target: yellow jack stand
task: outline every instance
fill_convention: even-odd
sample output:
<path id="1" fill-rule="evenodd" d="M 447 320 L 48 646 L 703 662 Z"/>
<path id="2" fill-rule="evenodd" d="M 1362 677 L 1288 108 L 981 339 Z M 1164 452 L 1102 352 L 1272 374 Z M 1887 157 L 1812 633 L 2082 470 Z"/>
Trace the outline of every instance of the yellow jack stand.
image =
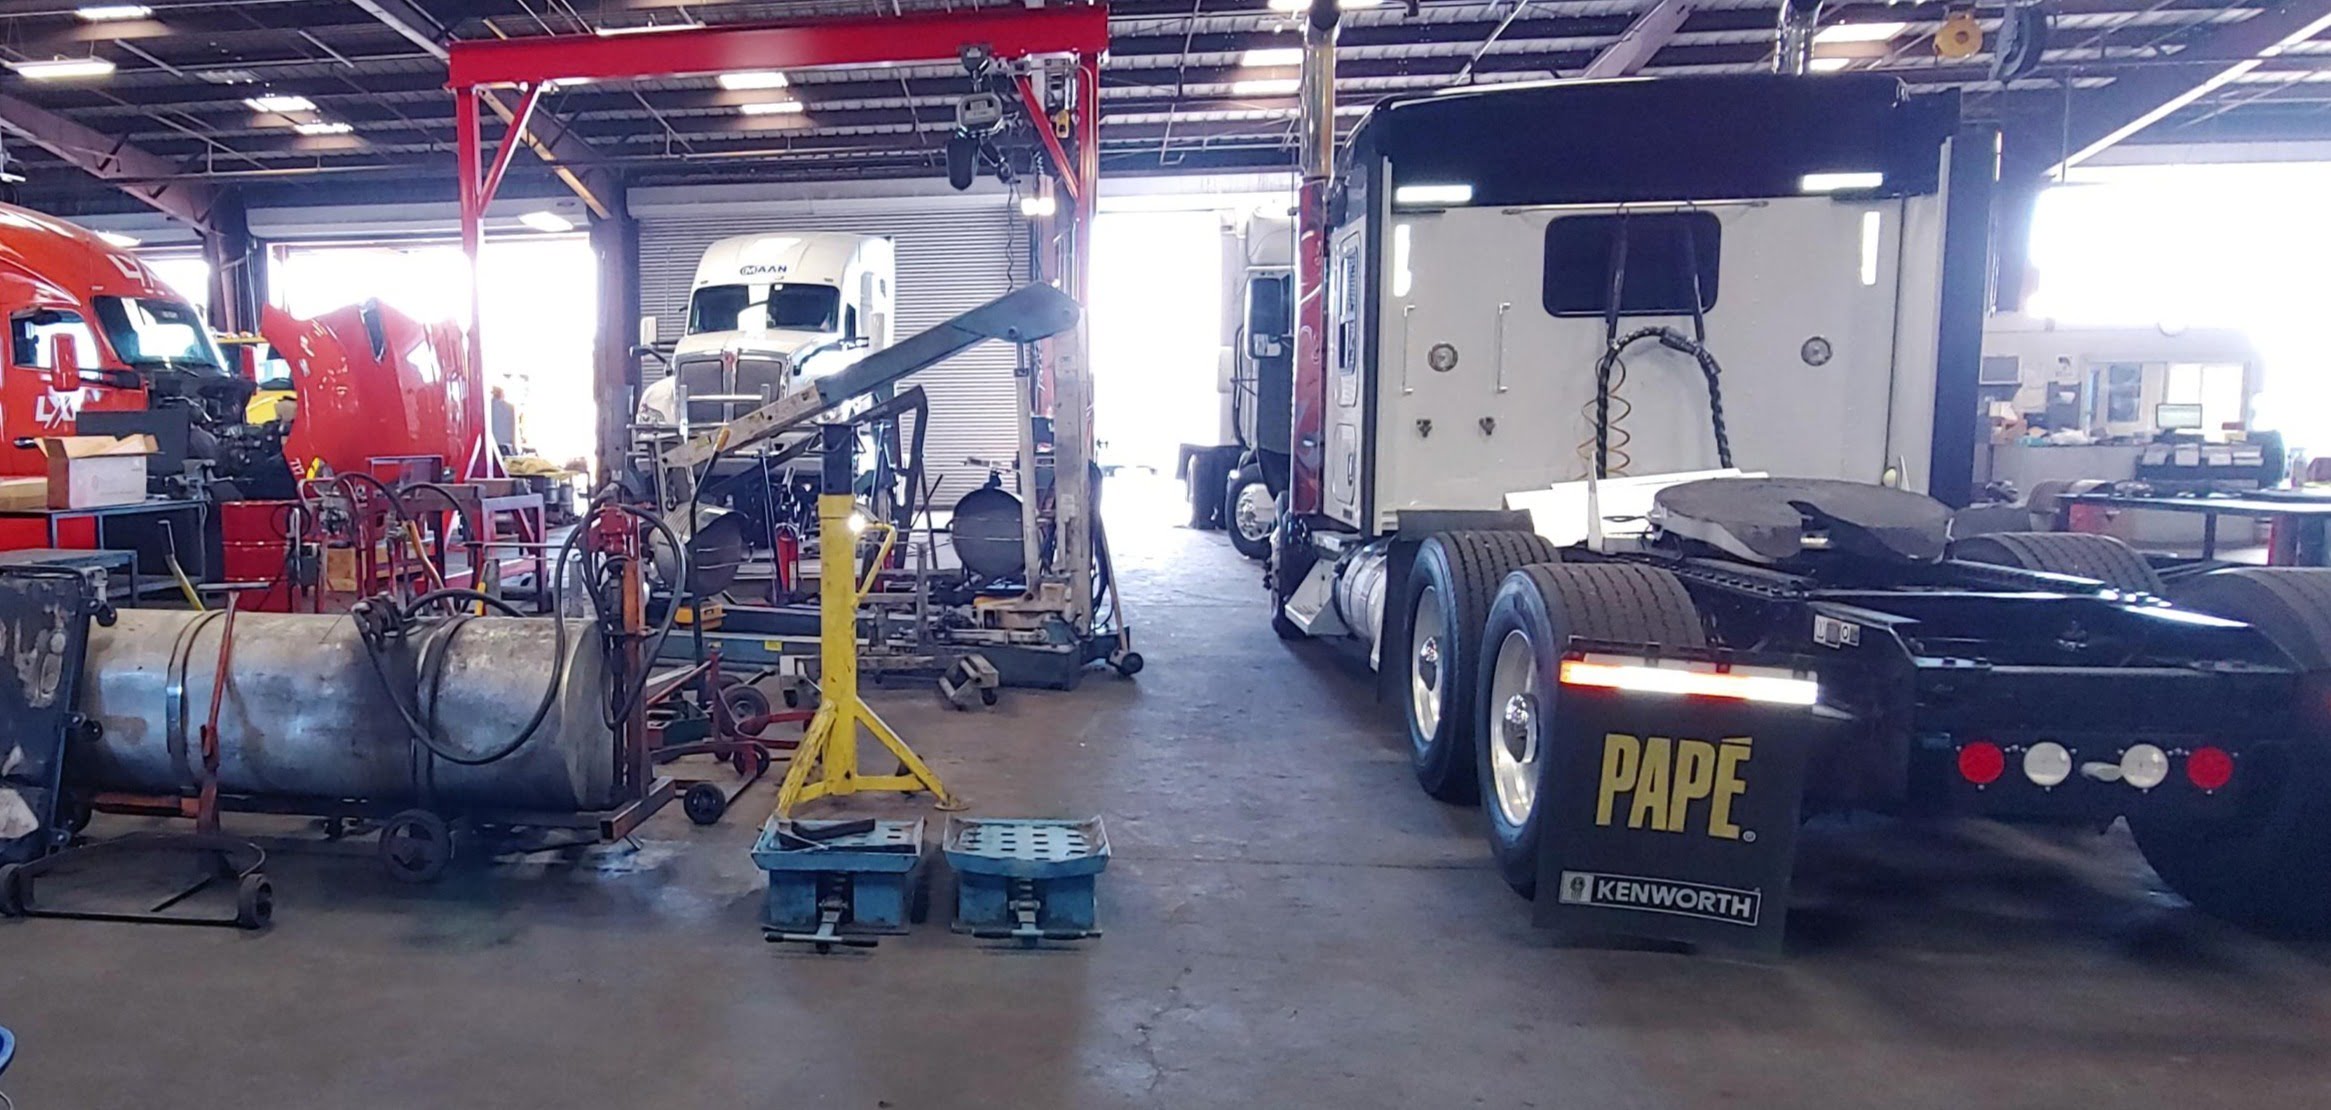
<path id="1" fill-rule="evenodd" d="M 881 549 L 861 581 L 855 581 L 856 539 L 849 526 L 857 506 L 851 494 L 826 492 L 819 497 L 821 703 L 780 787 L 775 814 L 784 821 L 800 803 L 870 791 L 931 792 L 941 810 L 963 808 L 935 774 L 859 696 L 857 665 L 857 616 L 859 603 L 872 588 L 895 539 L 895 528 L 886 523 L 868 523 L 884 532 Z M 862 725 L 900 762 L 899 774 L 861 775 L 858 765 L 857 730 Z M 834 426 L 828 425 L 826 490 L 834 489 Z M 821 772 L 816 782 L 809 779 L 814 766 Z"/>

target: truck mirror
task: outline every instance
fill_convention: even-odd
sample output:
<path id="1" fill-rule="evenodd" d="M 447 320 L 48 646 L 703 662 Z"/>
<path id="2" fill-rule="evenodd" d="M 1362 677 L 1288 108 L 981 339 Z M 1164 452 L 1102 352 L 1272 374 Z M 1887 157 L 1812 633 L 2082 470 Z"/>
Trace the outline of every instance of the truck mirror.
<path id="1" fill-rule="evenodd" d="M 1248 336 L 1248 353 L 1250 357 L 1258 359 L 1276 357 L 1283 353 L 1283 343 L 1279 336 L 1255 333 Z"/>
<path id="2" fill-rule="evenodd" d="M 652 348 L 659 339 L 657 318 L 653 316 L 641 316 L 638 322 L 638 346 L 644 348 Z"/>
<path id="3" fill-rule="evenodd" d="M 59 392 L 71 392 L 80 389 L 80 366 L 76 341 L 72 335 L 60 333 L 51 337 L 50 379 L 52 388 Z"/>

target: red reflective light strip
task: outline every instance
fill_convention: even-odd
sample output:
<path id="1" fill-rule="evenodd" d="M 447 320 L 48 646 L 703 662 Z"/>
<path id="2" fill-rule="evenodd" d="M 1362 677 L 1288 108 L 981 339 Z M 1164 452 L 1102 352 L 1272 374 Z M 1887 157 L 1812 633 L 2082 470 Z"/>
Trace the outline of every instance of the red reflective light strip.
<path id="1" fill-rule="evenodd" d="M 1813 680 L 1769 675 L 1698 671 L 1664 667 L 1602 663 L 1581 659 L 1566 659 L 1560 664 L 1559 681 L 1565 685 L 1634 691 L 1708 696 L 1748 701 L 1811 706 L 1818 700 L 1818 685 Z"/>

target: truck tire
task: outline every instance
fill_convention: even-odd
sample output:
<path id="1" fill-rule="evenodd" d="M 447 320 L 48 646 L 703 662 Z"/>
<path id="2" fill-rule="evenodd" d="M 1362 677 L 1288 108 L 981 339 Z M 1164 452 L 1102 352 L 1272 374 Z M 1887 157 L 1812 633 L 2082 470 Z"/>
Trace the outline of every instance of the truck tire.
<path id="1" fill-rule="evenodd" d="M 1414 772 L 1426 793 L 1444 801 L 1466 805 L 1477 800 L 1471 706 L 1477 678 L 1476 656 L 1489 606 L 1506 574 L 1522 566 L 1555 560 L 1557 552 L 1547 540 L 1533 533 L 1506 531 L 1436 533 L 1421 544 L 1403 587 L 1401 611 L 1409 616 L 1406 658 L 1383 662 L 1401 667 L 1404 717 L 1407 721 Z"/>
<path id="2" fill-rule="evenodd" d="M 1261 475 L 1259 466 L 1247 466 L 1233 471 L 1228 480 L 1225 504 L 1226 529 L 1234 549 L 1251 560 L 1262 561 L 1270 555 L 1271 535 L 1278 513 L 1277 499 L 1272 495 Z"/>
<path id="3" fill-rule="evenodd" d="M 2085 533 L 2009 532 L 1974 536 L 1953 543 L 1952 556 L 1964 560 L 2095 580 L 2122 592 L 2163 595 L 2163 579 L 2141 554 L 2117 537 Z"/>
<path id="4" fill-rule="evenodd" d="M 2269 789 L 2254 797 L 2234 816 L 2211 820 L 2135 814 L 2128 820 L 2138 846 L 2165 883 L 2203 912 L 2263 931 L 2300 937 L 2331 934 L 2331 713 L 2320 696 L 2300 698 L 2302 734 L 2283 746 L 2277 759 L 2262 751 L 2245 762 L 2244 777 L 2263 777 Z M 2307 672 L 2307 688 L 2320 692 L 2331 682 L 2331 568 L 2238 568 L 2204 575 L 2181 584 L 2179 606 L 2253 624 Z"/>
<path id="5" fill-rule="evenodd" d="M 1628 563 L 1531 564 L 1508 575 L 1490 607 L 1479 647 L 1484 661 L 1478 677 L 1475 765 L 1488 839 L 1497 868 L 1507 884 L 1526 898 L 1535 896 L 1543 821 L 1537 800 L 1548 792 L 1550 768 L 1557 762 L 1545 754 L 1559 709 L 1558 668 L 1568 640 L 1574 636 L 1632 644 L 1694 649 L 1706 646 L 1705 628 L 1692 599 L 1677 577 L 1664 569 Z"/>

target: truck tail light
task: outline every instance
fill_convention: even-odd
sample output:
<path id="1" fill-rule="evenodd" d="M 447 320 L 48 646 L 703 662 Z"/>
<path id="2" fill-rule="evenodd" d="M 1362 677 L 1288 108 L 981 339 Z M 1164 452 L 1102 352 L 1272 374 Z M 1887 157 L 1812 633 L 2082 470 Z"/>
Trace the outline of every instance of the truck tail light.
<path id="1" fill-rule="evenodd" d="M 2206 792 L 2212 792 L 2224 788 L 2230 781 L 2235 770 L 2233 757 L 2223 749 L 2213 746 L 2195 748 L 2187 757 L 2185 763 L 2185 774 L 2193 786 Z"/>
<path id="2" fill-rule="evenodd" d="M 2043 788 L 2051 788 L 2065 782 L 2070 776 L 2073 769 L 2071 752 L 2061 744 L 2053 741 L 2041 741 L 2026 748 L 2022 758 L 2022 772 L 2029 781 Z"/>
<path id="3" fill-rule="evenodd" d="M 1978 740 L 1959 747 L 1957 754 L 1957 766 L 1960 774 L 1968 782 L 1977 786 L 1986 786 L 1998 780 L 2004 772 L 2006 765 L 2005 753 L 1998 745 L 1990 741 Z"/>
<path id="4" fill-rule="evenodd" d="M 2162 784 L 2168 778 L 2169 762 L 2166 753 L 2158 746 L 2147 743 L 2139 743 L 2130 747 L 2123 752 L 2119 765 L 2122 781 L 2139 790 L 2150 790 Z"/>

